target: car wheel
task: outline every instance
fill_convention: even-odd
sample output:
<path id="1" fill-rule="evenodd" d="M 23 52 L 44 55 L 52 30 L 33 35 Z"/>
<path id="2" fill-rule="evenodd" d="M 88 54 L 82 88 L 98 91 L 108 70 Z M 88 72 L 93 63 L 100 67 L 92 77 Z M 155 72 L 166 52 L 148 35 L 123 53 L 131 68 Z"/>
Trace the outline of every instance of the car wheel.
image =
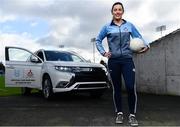
<path id="1" fill-rule="evenodd" d="M 31 91 L 31 88 L 23 87 L 21 87 L 21 91 L 22 95 L 30 95 Z"/>
<path id="2" fill-rule="evenodd" d="M 105 90 L 92 90 L 94 91 L 90 91 L 90 96 L 93 98 L 100 98 L 103 94 Z"/>
<path id="3" fill-rule="evenodd" d="M 46 76 L 43 81 L 42 91 L 44 98 L 50 100 L 48 99 L 52 99 L 53 95 L 52 85 L 51 80 L 49 76 Z"/>

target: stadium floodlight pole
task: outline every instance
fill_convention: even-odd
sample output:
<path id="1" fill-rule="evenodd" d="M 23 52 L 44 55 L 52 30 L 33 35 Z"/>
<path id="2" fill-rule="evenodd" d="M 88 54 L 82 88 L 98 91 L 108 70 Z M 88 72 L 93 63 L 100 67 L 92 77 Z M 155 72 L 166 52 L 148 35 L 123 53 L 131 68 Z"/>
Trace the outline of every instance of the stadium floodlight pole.
<path id="1" fill-rule="evenodd" d="M 161 34 L 161 38 L 162 36 L 162 31 L 165 31 L 166 29 L 166 25 L 163 25 L 156 27 L 156 31 L 159 32 L 160 30 Z"/>
<path id="2" fill-rule="evenodd" d="M 95 64 L 95 44 L 96 38 L 91 38 L 91 42 L 93 43 L 93 61 Z"/>

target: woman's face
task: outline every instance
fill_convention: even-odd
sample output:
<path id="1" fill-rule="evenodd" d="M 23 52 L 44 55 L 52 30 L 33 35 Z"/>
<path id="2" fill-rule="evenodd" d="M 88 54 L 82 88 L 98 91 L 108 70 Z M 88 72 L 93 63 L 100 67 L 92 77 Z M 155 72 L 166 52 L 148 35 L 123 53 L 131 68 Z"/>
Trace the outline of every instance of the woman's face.
<path id="1" fill-rule="evenodd" d="M 121 5 L 118 4 L 114 6 L 112 10 L 113 19 L 115 20 L 119 20 L 122 19 L 122 14 L 123 16 L 124 11 Z"/>

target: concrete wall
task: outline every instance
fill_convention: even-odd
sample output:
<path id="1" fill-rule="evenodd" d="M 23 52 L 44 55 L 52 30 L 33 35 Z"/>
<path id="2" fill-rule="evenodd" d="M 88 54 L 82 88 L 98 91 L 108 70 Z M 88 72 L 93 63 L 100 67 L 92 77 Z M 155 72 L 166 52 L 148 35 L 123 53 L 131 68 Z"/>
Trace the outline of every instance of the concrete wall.
<path id="1" fill-rule="evenodd" d="M 137 90 L 141 92 L 151 93 L 160 94 L 176 95 L 180 95 L 180 30 L 178 30 L 152 43 L 149 51 L 143 54 L 136 54 L 135 53 L 134 58 L 136 69 L 136 78 Z"/>

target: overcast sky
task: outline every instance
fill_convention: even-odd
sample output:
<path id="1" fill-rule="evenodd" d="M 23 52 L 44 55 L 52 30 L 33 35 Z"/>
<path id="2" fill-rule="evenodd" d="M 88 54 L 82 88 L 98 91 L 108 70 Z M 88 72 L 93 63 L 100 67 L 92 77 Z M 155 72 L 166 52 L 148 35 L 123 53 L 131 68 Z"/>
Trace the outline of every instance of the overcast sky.
<path id="1" fill-rule="evenodd" d="M 23 47 L 32 51 L 41 48 L 46 48 L 50 46 L 58 47 L 60 45 L 64 45 L 65 48 L 69 48 L 71 50 L 76 50 L 82 56 L 88 59 L 92 60 L 92 43 L 89 41 L 93 38 L 97 36 L 102 26 L 111 21 L 112 17 L 110 12 L 112 4 L 119 0 L 50 0 L 0 0 L 0 44 L 1 42 L 0 51 L 0 61 L 4 61 L 4 46 L 14 46 Z M 156 32 L 156 27 L 163 25 L 166 25 L 166 30 L 161 34 L 165 35 L 175 30 L 180 28 L 180 1 L 178 0 L 121 0 L 125 8 L 125 12 L 123 18 L 131 22 L 135 25 L 142 35 L 146 41 L 151 42 L 161 37 L 160 32 Z M 96 59 L 97 63 L 102 58 L 96 50 Z M 104 45 L 106 42 L 104 40 Z"/>

